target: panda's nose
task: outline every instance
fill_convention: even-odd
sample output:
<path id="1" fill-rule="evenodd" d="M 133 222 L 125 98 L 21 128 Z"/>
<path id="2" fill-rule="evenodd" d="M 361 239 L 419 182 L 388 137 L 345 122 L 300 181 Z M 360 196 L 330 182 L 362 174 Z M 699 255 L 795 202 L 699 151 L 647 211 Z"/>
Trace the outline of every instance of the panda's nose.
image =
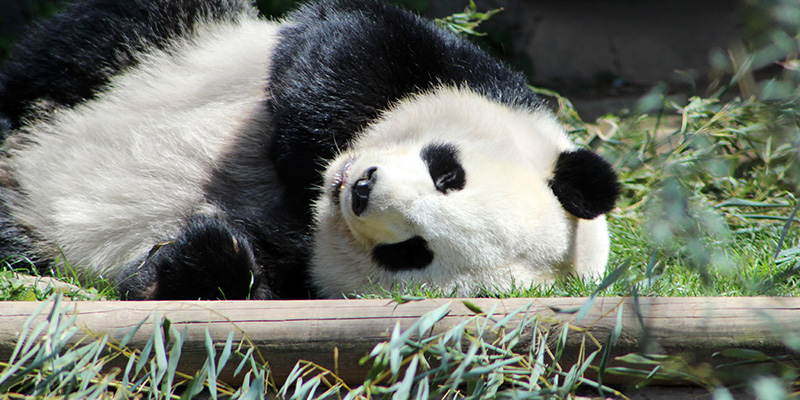
<path id="1" fill-rule="evenodd" d="M 368 206 L 370 195 L 377 179 L 377 173 L 376 175 L 377 167 L 374 166 L 367 169 L 355 183 L 352 188 L 352 210 L 356 216 L 360 216 L 365 211 Z"/>

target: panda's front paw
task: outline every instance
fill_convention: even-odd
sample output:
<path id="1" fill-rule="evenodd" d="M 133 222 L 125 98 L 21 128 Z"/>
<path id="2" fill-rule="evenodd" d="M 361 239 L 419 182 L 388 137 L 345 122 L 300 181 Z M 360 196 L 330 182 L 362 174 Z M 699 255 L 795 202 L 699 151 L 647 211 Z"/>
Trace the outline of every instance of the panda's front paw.
<path id="1" fill-rule="evenodd" d="M 130 275 L 119 285 L 122 295 L 130 299 L 184 300 L 207 299 L 264 299 L 274 297 L 262 276 L 262 269 L 257 263 L 249 240 L 245 234 L 224 221 L 208 217 L 193 217 L 186 223 L 182 232 L 175 240 L 160 243 L 154 246 L 146 258 L 137 265 L 130 267 Z"/>

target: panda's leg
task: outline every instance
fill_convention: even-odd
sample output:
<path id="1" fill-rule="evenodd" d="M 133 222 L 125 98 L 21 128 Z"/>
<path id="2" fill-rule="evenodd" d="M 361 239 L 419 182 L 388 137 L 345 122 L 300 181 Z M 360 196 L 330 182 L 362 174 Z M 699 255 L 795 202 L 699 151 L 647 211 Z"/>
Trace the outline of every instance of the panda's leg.
<path id="1" fill-rule="evenodd" d="M 118 285 L 122 298 L 137 300 L 258 299 L 268 299 L 274 297 L 264 276 L 262 268 L 257 264 L 250 239 L 246 233 L 234 224 L 218 218 L 203 216 L 193 216 L 187 220 L 180 234 L 172 240 L 156 244 L 147 256 L 129 266 Z"/>

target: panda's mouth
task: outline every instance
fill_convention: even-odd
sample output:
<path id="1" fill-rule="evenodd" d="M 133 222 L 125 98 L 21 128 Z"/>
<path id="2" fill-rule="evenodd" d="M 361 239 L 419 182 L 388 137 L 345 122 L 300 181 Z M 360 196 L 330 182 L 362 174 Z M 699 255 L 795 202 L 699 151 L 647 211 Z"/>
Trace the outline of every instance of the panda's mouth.
<path id="1" fill-rule="evenodd" d="M 340 200 L 340 194 L 342 190 L 347 184 L 347 179 L 354 163 L 354 159 L 347 159 L 344 163 L 342 167 L 336 172 L 334 176 L 331 184 L 333 191 L 333 199 L 336 204 L 338 204 Z"/>

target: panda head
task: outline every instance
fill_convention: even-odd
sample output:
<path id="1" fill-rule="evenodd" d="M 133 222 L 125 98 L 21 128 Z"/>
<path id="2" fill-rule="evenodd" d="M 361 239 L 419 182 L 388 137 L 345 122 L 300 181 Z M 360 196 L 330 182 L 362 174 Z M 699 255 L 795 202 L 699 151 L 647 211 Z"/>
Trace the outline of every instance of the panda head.
<path id="1" fill-rule="evenodd" d="M 330 162 L 325 172 L 323 193 L 315 204 L 316 231 L 311 277 L 321 296 L 337 297 L 377 285 L 387 288 L 404 284 L 422 284 L 467 296 L 476 294 L 481 288 L 503 290 L 513 285 L 526 287 L 558 275 L 572 273 L 600 273 L 607 260 L 608 241 L 603 214 L 612 209 L 617 193 L 616 176 L 607 163 L 589 151 L 576 149 L 549 111 L 537 109 L 517 109 L 496 103 L 465 89 L 442 88 L 402 100 L 365 129 L 349 147 Z"/>

